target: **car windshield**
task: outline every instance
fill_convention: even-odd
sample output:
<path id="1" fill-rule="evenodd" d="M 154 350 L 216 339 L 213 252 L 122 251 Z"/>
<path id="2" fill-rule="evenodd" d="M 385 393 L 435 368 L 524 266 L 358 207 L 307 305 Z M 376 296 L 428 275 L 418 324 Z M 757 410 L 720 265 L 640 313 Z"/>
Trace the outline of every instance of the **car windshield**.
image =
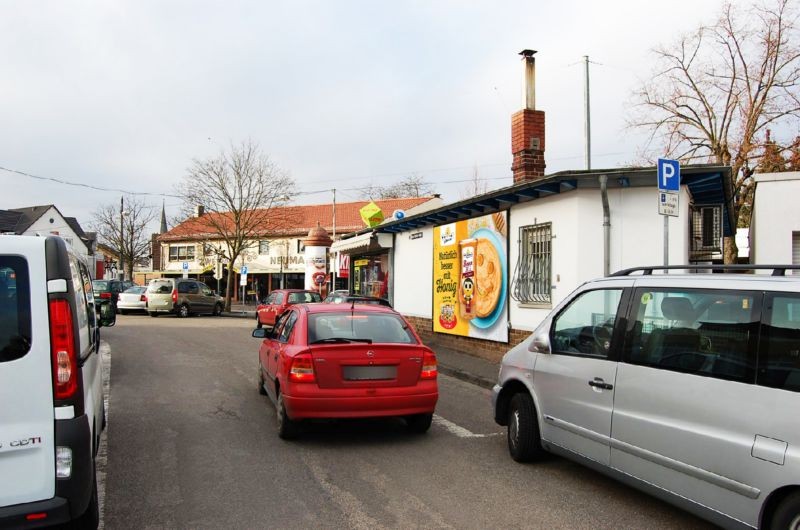
<path id="1" fill-rule="evenodd" d="M 144 292 L 147 288 L 140 286 L 134 286 L 125 290 L 124 293 L 136 294 L 140 294 Z"/>
<path id="2" fill-rule="evenodd" d="M 297 292 L 295 293 L 290 293 L 288 297 L 288 304 L 310 303 L 321 302 L 321 297 L 319 293 L 313 292 Z"/>
<path id="3" fill-rule="evenodd" d="M 389 343 L 412 344 L 417 342 L 415 338 L 404 321 L 398 315 L 390 313 L 360 313 L 346 312 L 330 312 L 318 313 L 309 315 L 308 328 L 308 338 L 309 344 L 344 341 L 360 341 L 376 343 Z"/>
<path id="4" fill-rule="evenodd" d="M 93 280 L 92 283 L 93 290 L 101 291 L 105 291 L 109 290 L 109 282 L 104 280 Z"/>

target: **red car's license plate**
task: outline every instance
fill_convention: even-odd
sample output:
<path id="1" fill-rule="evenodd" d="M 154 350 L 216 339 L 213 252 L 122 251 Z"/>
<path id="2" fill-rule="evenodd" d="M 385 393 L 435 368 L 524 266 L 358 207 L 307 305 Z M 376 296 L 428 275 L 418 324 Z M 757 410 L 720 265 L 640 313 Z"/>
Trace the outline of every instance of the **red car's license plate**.
<path id="1" fill-rule="evenodd" d="M 388 380 L 395 379 L 397 374 L 397 366 L 384 366 L 343 366 L 343 378 L 346 380 Z"/>

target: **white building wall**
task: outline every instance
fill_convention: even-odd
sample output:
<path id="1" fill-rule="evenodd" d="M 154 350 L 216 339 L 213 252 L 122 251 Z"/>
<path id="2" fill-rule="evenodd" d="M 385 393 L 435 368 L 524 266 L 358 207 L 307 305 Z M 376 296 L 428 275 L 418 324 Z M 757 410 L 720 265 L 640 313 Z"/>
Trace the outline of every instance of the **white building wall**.
<path id="1" fill-rule="evenodd" d="M 509 250 L 509 274 L 510 293 L 513 288 L 513 277 L 519 258 L 519 236 L 521 227 L 552 222 L 552 304 L 533 305 L 520 303 L 509 297 L 510 315 L 510 323 L 513 328 L 532 331 L 557 303 L 574 289 L 579 273 L 580 247 L 577 242 L 579 216 L 577 200 L 564 200 L 570 196 L 575 197 L 577 190 L 563 194 L 544 198 L 512 207 L 510 215 Z"/>
<path id="2" fill-rule="evenodd" d="M 800 172 L 786 172 L 784 173 L 760 174 L 755 176 L 756 186 L 751 233 L 751 262 L 755 264 L 792 264 L 792 232 L 800 232 L 800 209 L 797 204 L 800 193 Z"/>
<path id="3" fill-rule="evenodd" d="M 393 251 L 394 260 L 393 269 L 394 279 L 393 306 L 399 312 L 405 315 L 426 318 L 432 318 L 433 295 L 432 291 L 433 265 L 433 226 L 429 226 L 406 232 L 402 232 L 395 235 Z M 422 237 L 411 240 L 411 234 L 422 233 Z"/>
<path id="4" fill-rule="evenodd" d="M 513 206 L 509 215 L 509 255 L 508 263 L 510 323 L 514 329 L 533 331 L 558 303 L 584 282 L 603 275 L 603 211 L 600 190 L 596 188 L 570 191 Z M 658 214 L 658 198 L 656 187 L 641 188 L 614 188 L 609 191 L 611 233 L 610 240 L 610 272 L 630 267 L 663 264 L 663 217 Z M 433 226 L 396 234 L 394 250 L 394 307 L 403 314 L 431 319 L 433 263 Z M 511 296 L 514 273 L 519 257 L 519 233 L 520 227 L 548 222 L 552 223 L 552 303 L 539 305 L 516 302 Z M 669 221 L 669 262 L 676 265 L 688 263 L 689 235 L 689 196 L 684 186 L 681 191 L 679 217 L 671 217 Z M 423 232 L 423 238 L 410 240 L 410 233 Z"/>
<path id="5" fill-rule="evenodd" d="M 45 236 L 50 234 L 56 232 L 70 244 L 74 252 L 90 267 L 93 263 L 89 258 L 89 250 L 85 244 L 66 222 L 57 209 L 51 207 L 25 231 L 23 235 L 38 235 Z M 53 222 L 50 222 L 51 218 Z"/>

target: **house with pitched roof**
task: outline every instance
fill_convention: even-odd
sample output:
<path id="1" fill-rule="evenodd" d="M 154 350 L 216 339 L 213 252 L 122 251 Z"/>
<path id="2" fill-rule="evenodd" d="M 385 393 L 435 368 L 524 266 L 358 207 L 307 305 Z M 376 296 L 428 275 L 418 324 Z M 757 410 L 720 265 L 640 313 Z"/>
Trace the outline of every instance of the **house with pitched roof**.
<path id="1" fill-rule="evenodd" d="M 94 272 L 94 257 L 96 245 L 96 234 L 92 232 L 84 232 L 76 218 L 63 216 L 55 205 L 51 204 L 21 208 L 14 208 L 6 210 L 0 210 L 0 234 L 27 235 L 59 235 L 73 248 L 74 252 L 86 262 L 90 270 Z"/>
<path id="2" fill-rule="evenodd" d="M 158 262 L 153 263 L 154 272 L 165 277 L 186 275 L 199 279 L 221 293 L 230 270 L 237 275 L 235 285 L 239 286 L 239 276 L 242 266 L 247 266 L 247 294 L 260 298 L 276 288 L 304 288 L 306 271 L 303 241 L 311 229 L 321 225 L 335 240 L 366 227 L 359 210 L 371 201 L 289 206 L 271 209 L 265 217 L 263 230 L 250 241 L 247 249 L 236 263 L 229 264 L 219 259 L 217 249 L 223 242 L 212 227 L 224 214 L 204 212 L 202 207 L 197 208 L 194 216 L 179 224 L 167 232 L 156 237 L 158 249 L 154 249 L 153 256 L 158 256 Z M 411 215 L 440 207 L 444 203 L 439 196 L 391 199 L 373 201 L 390 221 L 395 212 Z M 347 288 L 347 277 L 336 280 L 336 288 Z"/>

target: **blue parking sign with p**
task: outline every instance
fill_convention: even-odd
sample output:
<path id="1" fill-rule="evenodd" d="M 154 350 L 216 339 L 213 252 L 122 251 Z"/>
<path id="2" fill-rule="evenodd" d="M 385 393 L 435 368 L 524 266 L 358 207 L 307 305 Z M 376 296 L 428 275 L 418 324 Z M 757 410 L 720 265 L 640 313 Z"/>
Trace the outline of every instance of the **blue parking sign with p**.
<path id="1" fill-rule="evenodd" d="M 680 188 L 680 168 L 679 161 L 667 159 L 658 159 L 657 164 L 657 169 L 658 187 L 659 191 L 679 192 Z"/>

